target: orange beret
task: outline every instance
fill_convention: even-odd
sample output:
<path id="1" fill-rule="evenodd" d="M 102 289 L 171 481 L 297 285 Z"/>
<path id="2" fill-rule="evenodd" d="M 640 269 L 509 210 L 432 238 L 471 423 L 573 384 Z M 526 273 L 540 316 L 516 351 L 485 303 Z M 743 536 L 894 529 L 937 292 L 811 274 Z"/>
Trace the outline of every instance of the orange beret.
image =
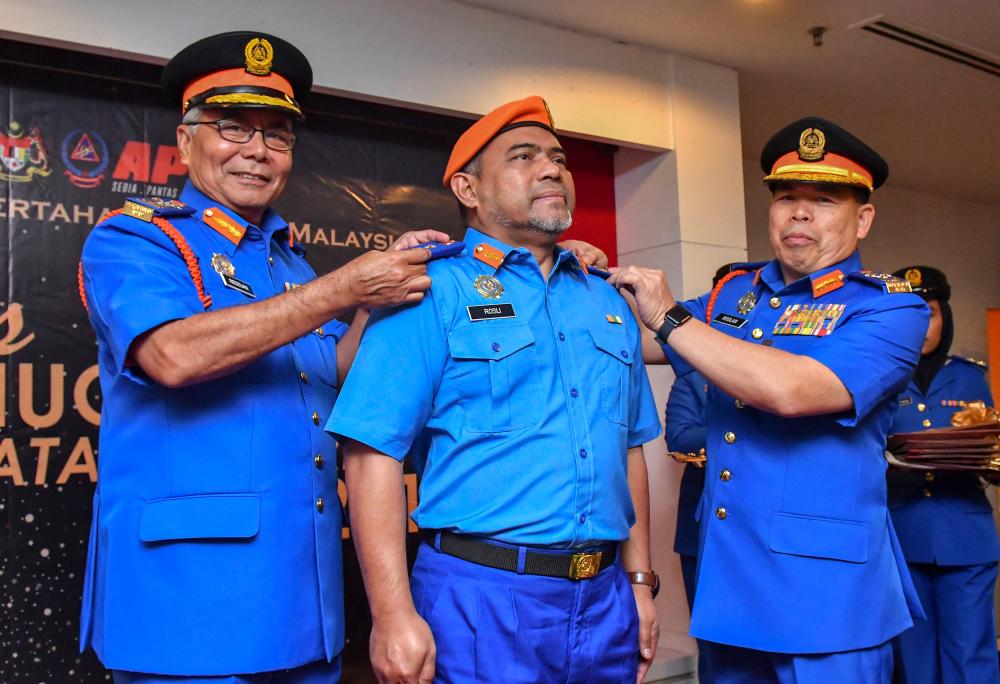
<path id="1" fill-rule="evenodd" d="M 554 125 L 547 103 L 539 95 L 530 97 L 502 105 L 484 116 L 463 133 L 452 150 L 443 179 L 444 186 L 449 187 L 452 176 L 463 168 L 496 137 L 502 133 L 517 127 L 529 125 L 542 127 L 555 134 Z"/>

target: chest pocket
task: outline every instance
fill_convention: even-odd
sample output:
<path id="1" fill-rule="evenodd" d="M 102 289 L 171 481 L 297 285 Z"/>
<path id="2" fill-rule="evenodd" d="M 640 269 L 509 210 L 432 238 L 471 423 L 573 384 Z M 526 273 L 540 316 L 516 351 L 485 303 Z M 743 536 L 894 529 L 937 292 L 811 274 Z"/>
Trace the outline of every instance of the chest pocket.
<path id="1" fill-rule="evenodd" d="M 590 334 L 596 348 L 602 352 L 598 355 L 595 381 L 599 381 L 601 388 L 602 408 L 610 421 L 623 426 L 628 427 L 630 374 L 633 361 L 628 336 L 622 332 L 590 329 Z"/>
<path id="2" fill-rule="evenodd" d="M 541 399 L 533 334 L 526 325 L 475 325 L 450 332 L 448 341 L 457 381 L 461 386 L 466 430 L 473 432 L 502 432 L 528 427 L 539 423 L 542 413 L 538 404 Z"/>

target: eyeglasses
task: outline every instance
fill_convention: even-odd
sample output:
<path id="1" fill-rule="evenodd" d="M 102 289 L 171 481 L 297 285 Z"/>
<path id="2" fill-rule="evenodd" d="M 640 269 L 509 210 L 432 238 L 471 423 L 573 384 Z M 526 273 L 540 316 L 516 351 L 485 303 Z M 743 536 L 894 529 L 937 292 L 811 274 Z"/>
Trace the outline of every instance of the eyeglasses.
<path id="1" fill-rule="evenodd" d="M 276 151 L 291 151 L 296 143 L 296 135 L 287 129 L 279 128 L 260 129 L 239 121 L 227 119 L 220 120 L 195 122 L 190 125 L 213 124 L 217 129 L 219 134 L 223 139 L 231 142 L 244 144 L 251 141 L 255 133 L 260 132 L 265 145 L 269 148 Z"/>

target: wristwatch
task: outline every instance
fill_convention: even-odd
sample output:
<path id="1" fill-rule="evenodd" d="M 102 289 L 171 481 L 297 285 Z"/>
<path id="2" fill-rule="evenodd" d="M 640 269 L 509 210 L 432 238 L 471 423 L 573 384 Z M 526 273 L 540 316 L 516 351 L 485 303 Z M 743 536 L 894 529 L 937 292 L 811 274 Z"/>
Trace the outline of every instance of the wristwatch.
<path id="1" fill-rule="evenodd" d="M 654 571 L 650 570 L 649 572 L 633 572 L 627 573 L 631 584 L 639 584 L 649 586 L 652 591 L 652 597 L 655 598 L 659 592 L 660 588 L 660 581 L 658 576 Z"/>
<path id="2" fill-rule="evenodd" d="M 663 323 L 655 335 L 662 344 L 666 344 L 668 337 L 674 329 L 682 325 L 692 318 L 692 314 L 682 304 L 676 304 L 666 312 Z"/>

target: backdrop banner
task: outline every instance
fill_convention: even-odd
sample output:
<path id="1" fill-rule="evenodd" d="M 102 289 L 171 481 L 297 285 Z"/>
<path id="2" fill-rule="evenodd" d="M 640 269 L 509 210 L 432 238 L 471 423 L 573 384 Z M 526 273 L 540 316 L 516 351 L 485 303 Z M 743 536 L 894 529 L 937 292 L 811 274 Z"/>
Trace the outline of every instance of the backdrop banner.
<path id="1" fill-rule="evenodd" d="M 91 228 L 107 211 L 120 208 L 128 195 L 177 197 L 186 177 L 174 142 L 180 111 L 162 102 L 157 91 L 147 85 L 6 68 L 0 76 L 0 176 L 5 192 L 0 193 L 0 259 L 4 260 L 0 280 L 6 296 L 0 306 L 0 512 L 5 534 L 0 546 L 0 683 L 106 682 L 109 677 L 91 652 L 80 655 L 77 640 L 80 600 L 93 493 L 96 480 L 101 399 L 94 336 L 80 301 L 76 274 L 81 248 Z M 385 250 L 400 233 L 413 228 L 436 227 L 459 239 L 463 233 L 454 199 L 439 182 L 454 138 L 454 122 L 437 130 L 350 118 L 323 111 L 307 111 L 307 125 L 301 129 L 291 178 L 276 208 L 289 222 L 316 273 L 325 273 L 370 249 Z M 584 224 L 573 231 L 615 254 L 612 148 L 573 140 L 570 148 L 587 161 L 588 171 L 576 181 L 587 191 L 579 212 Z M 344 528 L 348 642 L 345 654 L 345 681 L 366 681 L 369 617 L 356 557 Z M 406 475 L 407 497 L 411 510 L 417 504 L 417 478 Z M 412 555 L 418 535 L 409 534 Z"/>

